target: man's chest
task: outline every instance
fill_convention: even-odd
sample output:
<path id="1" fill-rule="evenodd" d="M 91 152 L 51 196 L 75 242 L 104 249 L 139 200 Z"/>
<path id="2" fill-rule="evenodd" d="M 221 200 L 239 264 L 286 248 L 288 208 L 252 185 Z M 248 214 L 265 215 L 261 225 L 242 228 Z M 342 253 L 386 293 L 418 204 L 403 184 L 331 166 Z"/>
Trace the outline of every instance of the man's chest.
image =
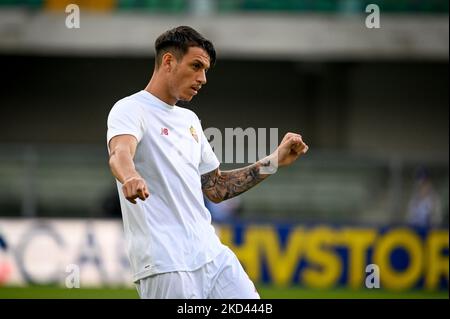
<path id="1" fill-rule="evenodd" d="M 201 150 L 200 129 L 199 125 L 193 121 L 185 119 L 170 120 L 161 120 L 148 127 L 146 131 L 147 138 L 151 140 L 151 144 L 155 145 L 161 151 L 165 154 L 167 158 L 177 164 L 188 164 L 198 166 L 200 159 Z"/>

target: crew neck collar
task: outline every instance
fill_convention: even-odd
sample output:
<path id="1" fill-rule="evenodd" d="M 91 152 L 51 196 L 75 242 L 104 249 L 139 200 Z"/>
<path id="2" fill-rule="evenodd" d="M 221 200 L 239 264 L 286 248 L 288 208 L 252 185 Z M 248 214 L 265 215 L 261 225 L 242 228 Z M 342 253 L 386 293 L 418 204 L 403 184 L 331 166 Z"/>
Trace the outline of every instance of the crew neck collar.
<path id="1" fill-rule="evenodd" d="M 175 109 L 176 105 L 172 105 L 168 104 L 157 97 L 151 93 L 146 90 L 140 90 L 141 94 L 145 96 L 147 98 L 154 101 L 158 105 L 162 106 L 164 109 L 171 110 Z"/>

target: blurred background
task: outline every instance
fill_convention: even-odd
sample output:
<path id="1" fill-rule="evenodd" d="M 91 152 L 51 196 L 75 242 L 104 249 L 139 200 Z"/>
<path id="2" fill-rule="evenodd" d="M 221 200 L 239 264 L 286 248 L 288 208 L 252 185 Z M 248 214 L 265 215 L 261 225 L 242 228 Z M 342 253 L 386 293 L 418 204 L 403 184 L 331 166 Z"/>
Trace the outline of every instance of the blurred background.
<path id="1" fill-rule="evenodd" d="M 204 129 L 212 127 L 224 132 L 226 128 L 277 128 L 279 141 L 287 131 L 300 132 L 310 148 L 307 156 L 236 199 L 217 205 L 206 202 L 222 241 L 231 246 L 265 298 L 448 298 L 449 160 L 448 92 L 449 2 L 445 0 L 315 0 L 83 0 L 0 0 L 0 268 L 0 298 L 40 297 L 135 298 L 128 263 L 122 240 L 121 215 L 115 183 L 109 170 L 106 143 L 106 118 L 115 101 L 145 88 L 154 67 L 154 41 L 162 32 L 179 25 L 191 25 L 215 44 L 219 61 L 208 74 L 208 85 L 190 104 L 179 104 L 197 113 Z M 379 265 L 381 289 L 368 288 L 366 264 Z M 368 28 L 366 6 L 374 3 L 380 8 L 379 28 Z M 65 10 L 70 3 L 80 5 L 80 28 L 68 28 L 66 23 L 73 11 Z M 82 288 L 68 290 L 67 277 L 74 273 L 68 265 L 79 266 Z M 223 163 L 223 170 L 247 165 Z M 102 294 L 86 287 L 103 288 Z"/>

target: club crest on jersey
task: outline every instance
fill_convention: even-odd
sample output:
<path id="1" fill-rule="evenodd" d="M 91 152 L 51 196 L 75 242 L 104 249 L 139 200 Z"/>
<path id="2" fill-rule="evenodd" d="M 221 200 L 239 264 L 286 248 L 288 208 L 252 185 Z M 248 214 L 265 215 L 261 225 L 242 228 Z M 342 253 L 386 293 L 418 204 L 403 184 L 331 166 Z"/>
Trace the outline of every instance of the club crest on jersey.
<path id="1" fill-rule="evenodd" d="M 198 137 L 195 129 L 192 125 L 190 128 L 190 132 L 193 137 L 196 141 L 198 144 Z"/>

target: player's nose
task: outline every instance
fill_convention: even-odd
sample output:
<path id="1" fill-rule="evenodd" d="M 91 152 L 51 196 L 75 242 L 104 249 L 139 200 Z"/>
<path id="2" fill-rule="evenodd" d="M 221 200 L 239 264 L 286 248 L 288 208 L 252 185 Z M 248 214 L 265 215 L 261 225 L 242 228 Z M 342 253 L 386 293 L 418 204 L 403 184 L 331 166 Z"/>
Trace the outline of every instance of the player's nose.
<path id="1" fill-rule="evenodd" d="M 207 83 L 206 74 L 204 70 L 202 70 L 199 74 L 197 78 L 198 79 L 196 79 L 199 84 L 204 85 Z"/>

